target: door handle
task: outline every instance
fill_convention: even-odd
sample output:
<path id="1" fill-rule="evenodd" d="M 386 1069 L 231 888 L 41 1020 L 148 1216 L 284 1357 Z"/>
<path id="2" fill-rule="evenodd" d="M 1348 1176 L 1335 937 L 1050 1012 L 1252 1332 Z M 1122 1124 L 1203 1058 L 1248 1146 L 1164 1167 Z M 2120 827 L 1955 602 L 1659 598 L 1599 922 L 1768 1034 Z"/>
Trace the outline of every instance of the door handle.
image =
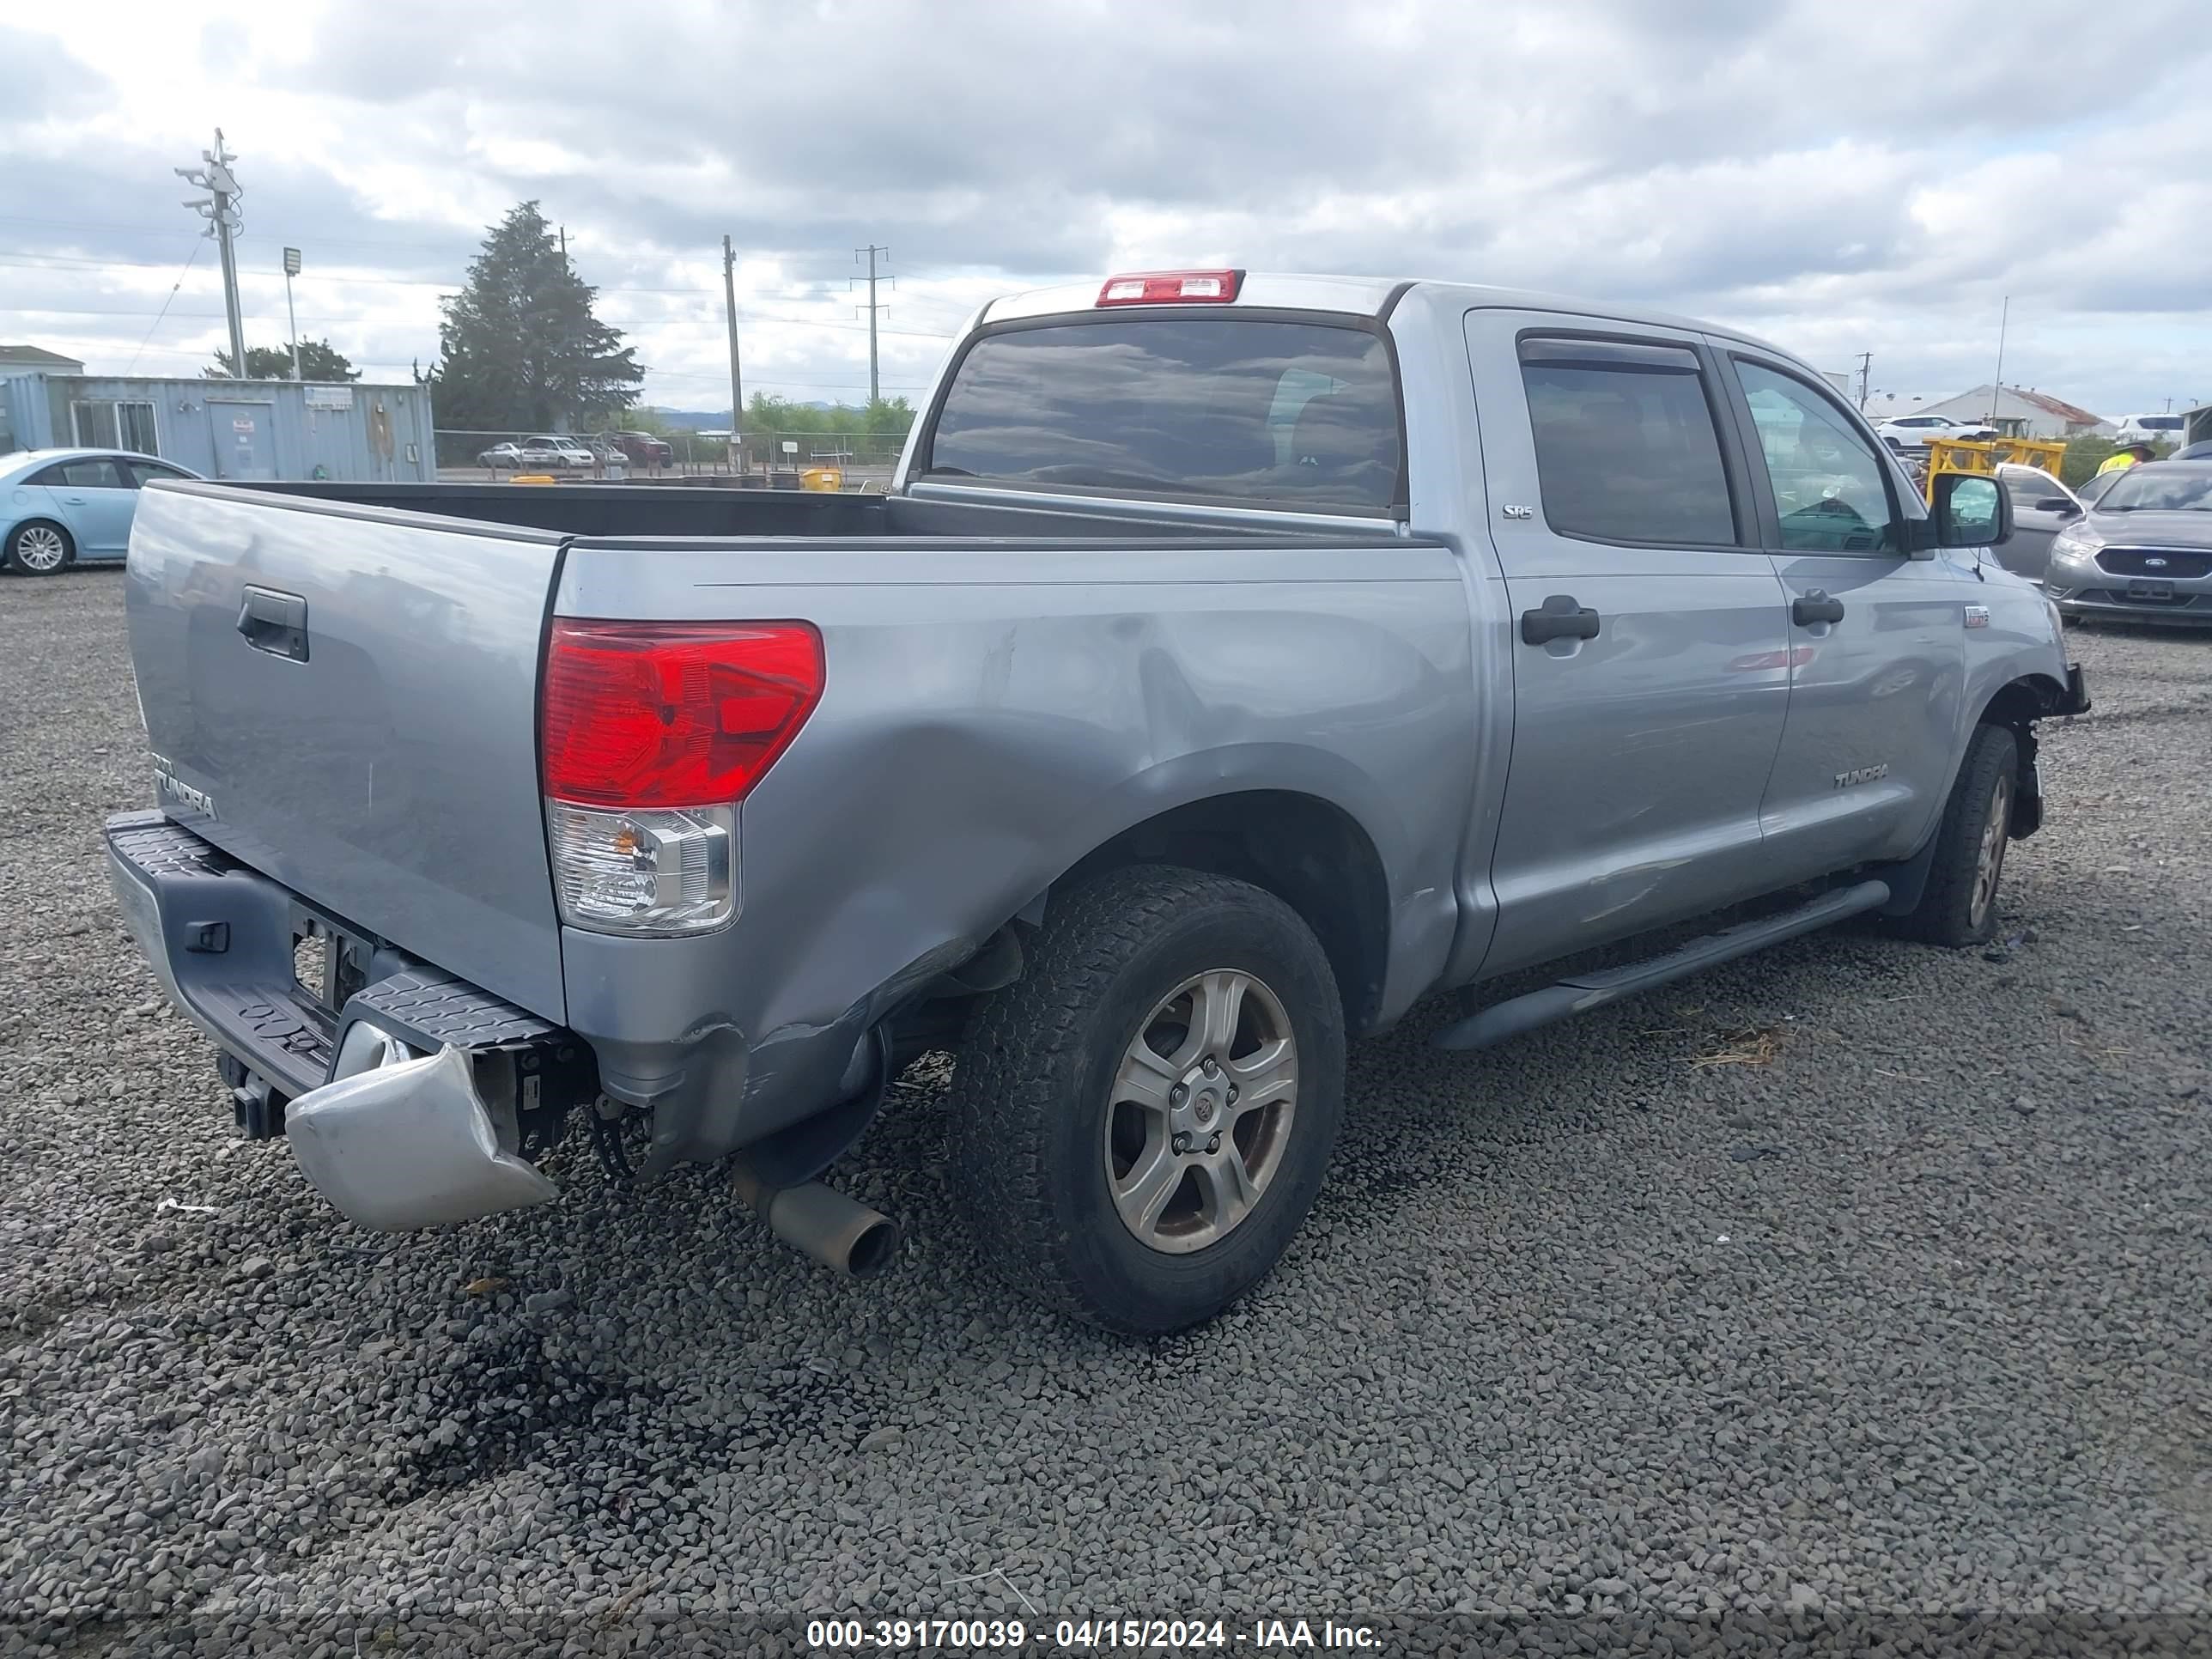
<path id="1" fill-rule="evenodd" d="M 85 498 L 81 496 L 70 496 L 63 498 L 64 504 L 74 505 L 83 505 L 87 503 Z"/>
<path id="2" fill-rule="evenodd" d="M 236 629 L 254 649 L 298 662 L 308 661 L 306 601 L 301 596 L 252 586 L 246 586 Z"/>
<path id="3" fill-rule="evenodd" d="M 1845 607 L 1841 600 L 1832 598 L 1821 590 L 1814 589 L 1793 599 L 1791 606 L 1792 623 L 1802 627 L 1823 623 L 1832 623 L 1840 622 L 1845 614 Z"/>
<path id="4" fill-rule="evenodd" d="M 1520 636 L 1525 643 L 1537 646 L 1559 638 L 1595 639 L 1600 633 L 1600 616 L 1595 610 L 1580 606 L 1572 595 L 1547 596 L 1540 608 L 1524 611 L 1520 617 Z"/>

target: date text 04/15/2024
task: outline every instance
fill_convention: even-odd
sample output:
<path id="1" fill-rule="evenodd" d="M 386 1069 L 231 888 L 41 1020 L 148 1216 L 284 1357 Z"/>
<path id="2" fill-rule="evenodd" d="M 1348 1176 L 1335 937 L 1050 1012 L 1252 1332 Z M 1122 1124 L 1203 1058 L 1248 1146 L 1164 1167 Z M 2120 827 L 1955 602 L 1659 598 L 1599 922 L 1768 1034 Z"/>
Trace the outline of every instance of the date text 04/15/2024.
<path id="1" fill-rule="evenodd" d="M 921 1619 L 810 1620 L 805 1633 L 809 1649 L 830 1651 L 848 1650 L 1019 1649 L 1030 1644 L 1079 1652 L 1127 1650 L 1368 1650 L 1380 1644 L 1370 1627 L 1328 1620 L 1261 1620 L 1235 1626 L 1224 1620 L 1122 1619 L 1064 1620 L 1033 1628 L 1018 1620 Z"/>

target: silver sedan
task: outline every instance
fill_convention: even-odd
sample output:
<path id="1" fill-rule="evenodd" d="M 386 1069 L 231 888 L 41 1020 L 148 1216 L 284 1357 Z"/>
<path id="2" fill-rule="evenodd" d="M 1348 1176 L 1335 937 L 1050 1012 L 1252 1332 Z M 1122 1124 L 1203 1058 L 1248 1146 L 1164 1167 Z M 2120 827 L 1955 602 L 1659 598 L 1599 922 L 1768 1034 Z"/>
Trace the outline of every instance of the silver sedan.
<path id="1" fill-rule="evenodd" d="M 2064 616 L 2182 625 L 2212 626 L 2212 462 L 2150 462 L 2128 469 L 2052 540 L 2045 586 Z"/>

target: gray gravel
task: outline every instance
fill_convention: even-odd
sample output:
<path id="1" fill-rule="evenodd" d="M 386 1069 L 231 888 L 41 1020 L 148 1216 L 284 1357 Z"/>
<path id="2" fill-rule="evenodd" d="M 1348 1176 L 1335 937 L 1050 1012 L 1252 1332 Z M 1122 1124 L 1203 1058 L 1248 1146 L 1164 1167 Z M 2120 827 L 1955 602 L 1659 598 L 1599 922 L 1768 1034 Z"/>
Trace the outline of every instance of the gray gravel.
<path id="1" fill-rule="evenodd" d="M 209 1048 L 162 1004 L 119 927 L 96 848 L 101 815 L 149 799 L 112 570 L 0 583 L 0 924 L 9 943 L 0 1008 L 0 1654 L 50 1647 L 220 1652 L 464 1649 L 748 1645 L 765 1613 L 1559 1611 L 1713 1612 L 2205 1614 L 2212 1607 L 2212 1097 L 2206 896 L 2212 857 L 2212 639 L 2077 630 L 2098 710 L 2045 743 L 2052 826 L 2009 863 L 2004 951 L 1942 955 L 1859 932 L 1820 936 L 1484 1056 L 1443 1057 L 1424 1046 L 1431 1016 L 1354 1054 L 1346 1140 L 1316 1216 L 1264 1291 L 1208 1330 L 1130 1347 L 1009 1306 L 969 1256 L 938 1170 L 943 1074 L 917 1073 L 853 1161 L 847 1184 L 908 1224 L 902 1269 L 868 1286 L 832 1280 L 771 1243 L 704 1171 L 636 1192 L 579 1180 L 562 1204 L 437 1236 L 389 1239 L 352 1231 L 308 1191 L 283 1148 L 235 1142 Z"/>

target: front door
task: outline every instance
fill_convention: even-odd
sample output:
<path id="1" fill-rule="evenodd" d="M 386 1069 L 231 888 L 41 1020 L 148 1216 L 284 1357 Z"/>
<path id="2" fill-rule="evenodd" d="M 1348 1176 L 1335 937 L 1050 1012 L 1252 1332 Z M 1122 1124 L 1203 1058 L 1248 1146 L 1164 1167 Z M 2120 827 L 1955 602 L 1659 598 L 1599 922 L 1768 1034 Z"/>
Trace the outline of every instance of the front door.
<path id="1" fill-rule="evenodd" d="M 211 426 L 216 477 L 226 480 L 270 481 L 276 477 L 272 414 L 273 405 L 267 403 L 208 402 L 206 407 Z"/>
<path id="2" fill-rule="evenodd" d="M 1492 870 L 1498 923 L 1484 973 L 1501 972 L 1709 910 L 1761 886 L 1759 802 L 1783 730 L 1789 686 L 1786 609 L 1772 566 L 1759 548 L 1739 453 L 1722 439 L 1724 408 L 1711 356 L 1691 333 L 1503 310 L 1475 310 L 1466 324 L 1476 386 L 1523 388 L 1526 396 L 1484 398 L 1479 412 L 1492 534 L 1507 592 L 1516 708 L 1511 755 Z"/>
<path id="3" fill-rule="evenodd" d="M 56 463 L 35 476 L 31 482 L 46 489 L 56 517 L 68 527 L 80 558 L 119 557 L 126 550 L 136 502 L 135 486 L 112 457 L 91 457 Z"/>
<path id="4" fill-rule="evenodd" d="M 2051 544 L 2058 532 L 2081 520 L 2083 509 L 2062 482 L 2043 469 L 2010 464 L 1999 465 L 1996 474 L 2008 490 L 2013 511 L 2013 534 L 1993 555 L 2005 568 L 2040 583 L 2046 579 Z"/>
<path id="5" fill-rule="evenodd" d="M 1908 556 L 1902 478 L 1863 422 L 1828 390 L 1787 363 L 1727 345 L 1732 404 L 1753 456 L 1763 534 L 1790 603 L 1791 680 L 1787 722 L 1760 812 L 1770 853 L 1793 879 L 1821 876 L 1859 862 L 1908 856 L 1933 826 L 1948 789 L 1965 689 L 1965 629 L 1976 585 L 1945 558 Z"/>

